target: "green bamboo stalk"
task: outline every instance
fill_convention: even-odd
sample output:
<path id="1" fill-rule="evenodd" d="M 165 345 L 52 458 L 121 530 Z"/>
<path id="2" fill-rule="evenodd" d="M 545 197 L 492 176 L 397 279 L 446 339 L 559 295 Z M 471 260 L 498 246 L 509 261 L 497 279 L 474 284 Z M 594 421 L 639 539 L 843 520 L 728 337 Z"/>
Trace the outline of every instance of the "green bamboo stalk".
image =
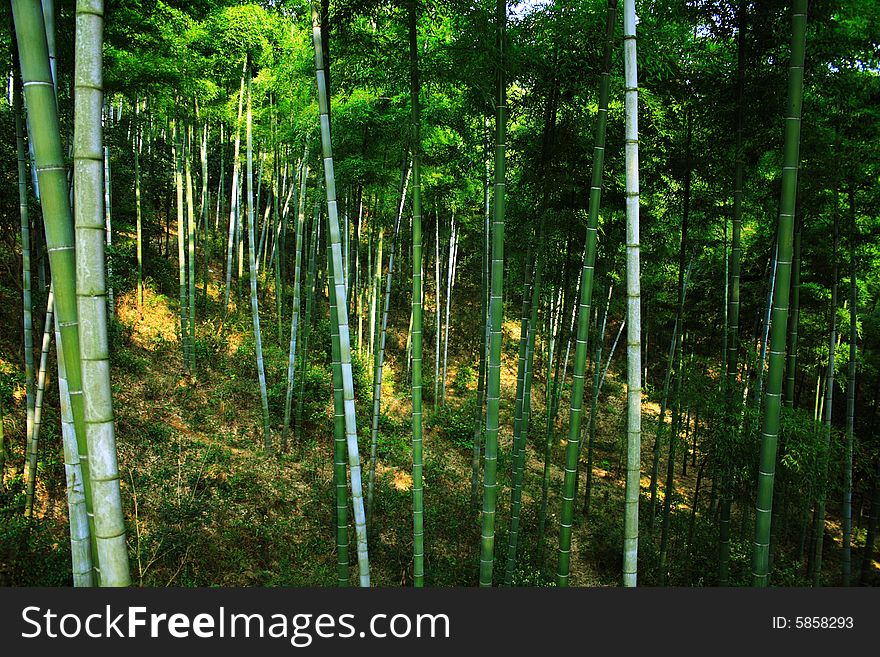
<path id="1" fill-rule="evenodd" d="M 444 329 L 443 352 L 443 367 L 441 391 L 441 405 L 445 404 L 447 383 L 447 371 L 451 298 L 455 280 L 455 274 L 457 263 L 457 252 L 460 229 L 455 223 L 455 215 L 453 211 L 451 224 L 452 228 L 452 232 L 449 243 L 449 257 L 447 273 L 447 284 Z"/>
<path id="2" fill-rule="evenodd" d="M 442 294 L 440 280 L 440 255 L 439 246 L 440 242 L 439 231 L 440 217 L 435 207 L 435 239 L 434 243 L 435 251 L 434 264 L 435 276 L 434 280 L 435 302 L 435 310 L 434 333 L 435 337 L 434 358 L 435 369 L 434 370 L 434 385 L 433 408 L 437 407 L 439 399 L 440 369 L 440 338 L 442 330 L 441 303 Z"/>
<path id="3" fill-rule="evenodd" d="M 33 516 L 39 436 L 42 422 L 42 413 L 48 362 L 48 357 L 53 330 L 54 296 L 53 289 L 50 285 L 41 350 L 40 364 L 37 376 L 35 402 L 35 408 L 32 428 L 27 441 L 24 478 L 26 482 L 26 501 L 25 512 L 28 517 Z"/>
<path id="4" fill-rule="evenodd" d="M 472 476 L 471 485 L 471 505 L 476 508 L 478 504 L 478 499 L 480 468 L 480 458 L 482 447 L 484 421 L 483 414 L 486 386 L 486 375 L 489 341 L 488 305 L 489 281 L 488 269 L 489 265 L 490 217 L 490 204 L 489 189 L 490 185 L 489 168 L 489 145 L 488 122 L 487 118 L 486 138 L 484 142 L 485 156 L 484 196 L 483 227 L 483 238 L 481 276 L 481 339 L 479 369 L 473 440 Z"/>
<path id="5" fill-rule="evenodd" d="M 295 375 L 297 340 L 301 301 L 300 297 L 302 262 L 305 249 L 304 240 L 306 185 L 308 174 L 308 143 L 306 143 L 301 172 L 301 189 L 297 216 L 293 292 L 293 303 L 287 378 L 284 422 L 281 440 L 281 450 L 287 450 L 287 436 L 290 423 L 292 397 Z"/>
<path id="6" fill-rule="evenodd" d="M 47 353 L 52 331 L 55 335 L 62 436 L 70 535 L 72 576 L 74 587 L 91 587 L 95 585 L 96 574 L 94 568 L 91 543 L 90 518 L 88 513 L 82 468 L 74 427 L 70 397 L 65 367 L 65 360 L 57 317 L 53 318 L 47 309 L 47 335 L 43 337 Z M 53 301 L 53 286 L 50 286 L 49 299 Z"/>
<path id="7" fill-rule="evenodd" d="M 185 210 L 185 197 L 183 175 L 183 140 L 178 120 L 172 118 L 172 157 L 174 164 L 174 176 L 177 204 L 177 235 L 178 257 L 179 307 L 179 332 L 184 364 L 188 368 L 190 364 L 189 349 L 189 330 L 188 317 L 186 251 L 186 240 L 187 232 Z"/>
<path id="8" fill-rule="evenodd" d="M 824 427 L 824 443 L 821 455 L 820 477 L 818 483 L 818 498 L 816 504 L 816 539 L 813 567 L 813 586 L 821 586 L 827 493 L 828 485 L 828 464 L 830 457 L 832 421 L 833 395 L 835 380 L 835 372 L 837 337 L 838 263 L 839 223 L 837 207 L 834 209 L 834 218 L 832 256 L 833 261 L 832 274 L 832 291 L 829 321 L 830 325 L 829 352 L 825 388 Z M 834 194 L 835 204 L 838 204 L 837 193 Z"/>
<path id="9" fill-rule="evenodd" d="M 94 537 L 97 547 L 97 562 L 101 586 L 129 586 L 130 576 L 124 516 L 122 507 L 114 428 L 108 338 L 108 287 L 105 275 L 105 227 L 103 219 L 102 166 L 104 159 L 101 147 L 103 138 L 101 116 L 103 77 L 102 72 L 103 0 L 78 0 L 76 7 L 76 39 L 77 45 L 74 80 L 75 111 L 74 142 L 74 198 L 76 237 L 76 289 L 80 322 L 79 343 L 82 368 L 82 386 L 94 520 Z"/>
<path id="10" fill-rule="evenodd" d="M 269 415 L 265 368 L 263 356 L 257 289 L 256 254 L 255 228 L 254 221 L 252 117 L 252 75 L 250 66 L 247 66 L 247 104 L 246 127 L 246 156 L 248 244 L 250 292 L 256 356 L 262 408 L 263 432 L 264 449 L 267 454 L 271 453 L 273 448 L 269 424 Z"/>
<path id="11" fill-rule="evenodd" d="M 800 278 L 801 260 L 800 256 L 801 248 L 801 231 L 797 230 L 794 235 L 793 257 L 792 270 L 791 308 L 788 327 L 789 341 L 790 346 L 787 359 L 785 398 L 785 406 L 793 409 L 797 368 L 797 355 L 799 320 L 800 295 L 801 283 Z"/>
<path id="12" fill-rule="evenodd" d="M 623 586 L 636 587 L 637 571 L 641 427 L 641 347 L 639 233 L 638 96 L 637 73 L 635 0 L 624 0 L 625 117 L 626 183 L 627 321 L 627 452 L 623 560 Z"/>
<path id="13" fill-rule="evenodd" d="M 729 435 L 737 424 L 734 418 L 737 408 L 736 399 L 739 341 L 741 242 L 744 154 L 743 144 L 745 63 L 746 65 L 745 37 L 747 2 L 740 0 L 737 11 L 738 27 L 736 105 L 736 124 L 735 159 L 731 245 L 729 272 L 728 325 L 726 364 L 726 397 L 728 401 L 725 416 L 725 426 Z M 729 546 L 732 473 L 727 466 L 723 464 L 720 475 L 718 586 L 727 586 L 729 577 Z"/>
<path id="14" fill-rule="evenodd" d="M 498 57 L 496 115 L 494 206 L 492 228 L 491 283 L 489 309 L 490 324 L 489 333 L 489 355 L 487 368 L 487 403 L 484 460 L 483 502 L 479 586 L 492 586 L 493 578 L 496 503 L 497 499 L 497 483 L 496 479 L 500 398 L 500 377 L 503 315 L 504 237 L 506 174 L 505 170 L 507 115 L 507 88 L 505 66 L 507 7 L 506 0 L 496 0 L 496 22 Z"/>
<path id="15" fill-rule="evenodd" d="M 341 242 L 337 206 L 330 127 L 329 106 L 330 96 L 326 81 L 320 19 L 317 4 L 312 2 L 313 38 L 320 116 L 325 185 L 329 228 L 327 237 L 332 249 L 333 271 L 333 284 L 336 308 L 346 307 L 346 283 L 343 272 Z M 337 313 L 340 348 L 340 366 L 342 375 L 345 415 L 345 427 L 349 461 L 356 535 L 360 585 L 367 588 L 370 583 L 366 523 L 361 478 L 361 469 L 358 449 L 350 338 L 348 319 L 345 313 Z"/>
<path id="16" fill-rule="evenodd" d="M 25 147 L 21 88 L 19 84 L 17 47 L 13 46 L 14 67 L 11 79 L 16 141 L 19 207 L 22 249 L 22 279 L 23 335 L 25 371 L 26 406 L 26 433 L 29 456 L 33 445 L 33 463 L 30 457 L 26 460 L 25 473 L 28 495 L 26 506 L 26 514 L 31 516 L 33 505 L 33 484 L 30 482 L 35 481 L 36 451 L 36 443 L 34 439 L 35 407 L 35 379 L 33 349 L 33 324 L 32 311 L 30 226 L 27 190 L 27 179 L 28 173 L 27 152 Z"/>
<path id="17" fill-rule="evenodd" d="M 136 225 L 137 237 L 136 242 L 137 264 L 137 299 L 138 309 L 142 312 L 144 301 L 143 266 L 143 236 L 141 194 L 140 153 L 142 142 L 142 131 L 139 118 L 136 119 L 136 124 L 134 156 L 135 190 L 136 212 Z M 140 101 L 135 102 L 135 116 L 139 117 Z"/>
<path id="18" fill-rule="evenodd" d="M 187 317 L 189 340 L 189 369 L 194 374 L 196 370 L 195 349 L 195 263 L 196 221 L 194 210 L 193 182 L 191 169 L 192 147 L 192 125 L 186 127 L 184 151 L 183 155 L 186 187 L 187 225 L 187 265 L 188 299 L 189 306 Z"/>
<path id="19" fill-rule="evenodd" d="M 234 247 L 238 230 L 238 219 L 240 215 L 238 197 L 239 199 L 239 186 L 240 154 L 241 132 L 240 128 L 242 116 L 245 86 L 245 75 L 247 64 L 247 57 L 242 63 L 242 70 L 239 95 L 237 121 L 236 119 L 230 205 L 226 266 L 226 278 L 224 294 L 224 313 L 228 312 L 232 275 Z"/>
<path id="20" fill-rule="evenodd" d="M 421 139 L 420 82 L 418 55 L 417 22 L 415 0 L 408 0 L 408 17 L 411 83 L 410 88 L 413 161 L 412 272 L 412 295 L 411 299 L 412 315 L 412 444 L 413 466 L 413 586 L 424 587 L 424 515 L 423 482 L 422 375 L 423 292 L 422 267 L 423 256 L 422 251 L 421 157 L 422 153 Z"/>
<path id="21" fill-rule="evenodd" d="M 789 67 L 788 107 L 785 116 L 785 140 L 778 226 L 778 252 L 777 283 L 774 297 L 770 354 L 770 366 L 765 394 L 756 511 L 756 523 L 753 559 L 753 581 L 755 586 L 766 586 L 768 582 L 769 543 L 777 444 L 779 432 L 780 399 L 786 342 L 786 327 L 788 311 L 794 211 L 797 186 L 803 81 L 803 72 L 807 15 L 807 0 L 793 0 L 791 55 Z"/>
<path id="22" fill-rule="evenodd" d="M 592 472 L 593 452 L 598 405 L 598 400 L 600 392 L 600 378 L 604 376 L 601 370 L 602 353 L 604 345 L 604 337 L 613 289 L 613 285 L 609 285 L 608 297 L 602 323 L 596 343 L 594 375 L 591 397 L 591 407 L 586 439 L 587 447 L 587 461 L 585 487 L 583 513 L 585 520 L 589 518 L 589 511 L 592 492 Z M 584 442 L 582 438 L 579 453 L 583 451 Z M 622 331 L 625 321 L 621 324 L 618 339 Z M 608 359 L 609 365 L 613 350 Z"/>
<path id="23" fill-rule="evenodd" d="M 14 0 L 12 5 L 25 97 L 28 110 L 27 120 L 41 193 L 46 241 L 55 293 L 56 315 L 60 328 L 61 341 L 67 348 L 63 352 L 77 446 L 81 461 L 83 489 L 91 526 L 92 497 L 88 445 L 86 434 L 79 341 L 79 322 L 76 297 L 76 272 L 73 224 L 52 78 L 43 15 L 39 4 L 24 0 Z M 89 534 L 94 537 L 93 526 Z M 96 552 L 93 539 L 92 552 Z"/>
<path id="24" fill-rule="evenodd" d="M 611 58 L 610 46 L 613 36 L 618 4 L 617 0 L 609 0 L 606 28 L 606 44 L 602 75 L 600 80 L 599 103 L 593 153 L 591 187 L 589 203 L 586 243 L 583 260 L 580 286 L 577 333 L 573 369 L 573 381 L 570 395 L 571 407 L 563 486 L 563 499 L 560 523 L 560 533 L 557 584 L 561 586 L 569 586 L 571 540 L 580 436 L 580 428 L 583 411 L 583 399 L 589 325 L 592 301 L 593 282 L 597 245 L 597 232 L 603 173 Z"/>
<path id="25" fill-rule="evenodd" d="M 103 183 L 104 205 L 104 216 L 106 236 L 106 246 L 112 247 L 112 215 L 111 180 L 111 161 L 109 144 L 105 143 L 103 151 Z M 115 305 L 113 288 L 108 279 L 107 291 L 107 302 L 111 313 L 115 313 Z M 107 271 L 107 277 L 112 281 L 112 262 L 109 258 L 106 265 Z M 112 114 L 105 117 L 108 119 L 107 126 L 112 118 Z"/>
<path id="26" fill-rule="evenodd" d="M 305 291 L 306 295 L 306 303 L 302 333 L 302 350 L 300 380 L 294 435 L 299 440 L 303 439 L 302 423 L 305 388 L 305 378 L 308 367 L 308 350 L 311 326 L 312 311 L 315 293 L 315 276 L 317 256 L 317 245 L 319 240 L 320 230 L 319 216 L 320 206 L 316 200 L 314 210 L 309 245 L 309 257 Z"/>
<path id="27" fill-rule="evenodd" d="M 857 233 L 855 217 L 855 203 L 854 192 L 851 185 L 849 191 L 850 226 L 849 241 L 850 269 L 850 307 L 849 356 L 847 386 L 846 438 L 844 462 L 843 511 L 843 531 L 842 578 L 843 586 L 849 586 L 851 577 L 852 510 L 853 449 L 855 408 L 857 344 L 857 309 L 858 299 L 857 288 L 856 239 Z"/>
<path id="28" fill-rule="evenodd" d="M 538 243 L 539 253 L 534 280 L 531 289 L 530 308 L 526 338 L 525 371 L 522 398 L 522 414 L 518 444 L 514 450 L 514 467 L 513 488 L 511 498 L 511 511 L 510 530 L 508 534 L 508 552 L 504 584 L 510 586 L 515 568 L 518 543 L 526 449 L 531 408 L 531 388 L 533 377 L 533 366 L 535 339 L 537 328 L 537 313 L 540 302 L 542 272 L 544 263 L 544 227 L 542 222 Z"/>
<path id="29" fill-rule="evenodd" d="M 373 500 L 377 459 L 378 429 L 381 405 L 382 382 L 386 339 L 392 284 L 392 277 L 397 240 L 406 197 L 407 188 L 412 168 L 405 155 L 403 169 L 401 173 L 401 180 L 399 200 L 391 244 L 385 290 L 384 305 L 380 329 L 381 333 L 374 359 L 374 381 L 373 406 L 370 451 L 370 466 L 368 480 L 367 511 L 367 527 L 372 528 Z"/>
<path id="30" fill-rule="evenodd" d="M 346 443 L 344 395 L 340 359 L 339 324 L 335 293 L 329 295 L 330 307 L 331 359 L 334 411 L 334 474 L 336 509 L 336 537 L 338 586 L 343 587 L 349 586 L 349 554 L 347 474 L 345 459 Z M 327 250 L 328 275 L 333 279 L 333 266 L 332 247 L 328 239 Z"/>

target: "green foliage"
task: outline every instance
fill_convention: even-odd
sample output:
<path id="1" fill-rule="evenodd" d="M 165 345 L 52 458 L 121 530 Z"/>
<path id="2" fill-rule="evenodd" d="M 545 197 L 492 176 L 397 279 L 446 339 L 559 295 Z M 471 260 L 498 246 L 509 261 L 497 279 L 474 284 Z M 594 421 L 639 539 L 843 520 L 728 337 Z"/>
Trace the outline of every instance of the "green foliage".
<path id="1" fill-rule="evenodd" d="M 56 528 L 45 520 L 26 518 L 23 513 L 24 507 L 24 483 L 20 476 L 6 483 L 6 487 L 0 487 L 0 586 L 67 586 L 71 585 L 69 543 L 57 541 Z"/>
<path id="2" fill-rule="evenodd" d="M 469 399 L 466 403 L 450 402 L 438 408 L 429 414 L 426 423 L 427 427 L 435 432 L 439 438 L 463 450 L 473 450 L 474 408 L 475 401 Z"/>

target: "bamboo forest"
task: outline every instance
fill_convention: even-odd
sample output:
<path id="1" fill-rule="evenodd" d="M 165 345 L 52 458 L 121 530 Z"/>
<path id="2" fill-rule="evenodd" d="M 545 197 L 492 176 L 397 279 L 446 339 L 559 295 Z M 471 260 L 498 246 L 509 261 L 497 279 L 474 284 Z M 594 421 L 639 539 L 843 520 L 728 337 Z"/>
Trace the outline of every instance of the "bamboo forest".
<path id="1" fill-rule="evenodd" d="M 880 580 L 880 0 L 138 0 L 14 0 L 1 6 L 0 213 L 0 586 L 266 587 L 875 586 Z"/>

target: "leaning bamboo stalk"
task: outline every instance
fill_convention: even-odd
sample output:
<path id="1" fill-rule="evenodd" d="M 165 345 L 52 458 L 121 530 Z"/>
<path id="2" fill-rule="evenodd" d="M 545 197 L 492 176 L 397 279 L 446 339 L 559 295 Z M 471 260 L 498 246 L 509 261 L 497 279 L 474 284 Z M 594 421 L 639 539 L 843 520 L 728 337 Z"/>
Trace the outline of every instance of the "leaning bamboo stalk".
<path id="1" fill-rule="evenodd" d="M 301 172 L 301 187 L 295 237 L 295 261 L 293 291 L 293 303 L 288 364 L 284 422 L 281 440 L 281 450 L 287 449 L 287 438 L 291 416 L 292 396 L 295 378 L 296 354 L 301 302 L 300 282 L 302 269 L 302 262 L 305 249 L 304 240 L 306 185 L 308 174 L 308 142 L 305 147 L 305 152 Z"/>
<path id="2" fill-rule="evenodd" d="M 34 154 L 36 175 L 40 185 L 46 242 L 55 293 L 56 315 L 59 323 L 61 341 L 68 347 L 63 351 L 77 446 L 82 468 L 82 479 L 86 504 L 90 514 L 92 501 L 85 423 L 79 341 L 79 326 L 76 296 L 76 272 L 73 223 L 52 78 L 43 15 L 39 5 L 25 0 L 15 0 L 12 5 L 25 97 L 28 109 L 27 122 Z"/>
<path id="3" fill-rule="evenodd" d="M 345 313 L 337 313 L 340 348 L 340 363 L 343 385 L 346 439 L 348 450 L 357 546 L 360 585 L 367 588 L 370 582 L 366 524 L 362 491 L 360 460 L 358 450 L 353 377 L 348 319 Z M 320 116 L 325 184 L 329 227 L 328 240 L 331 244 L 334 274 L 333 283 L 336 307 L 345 309 L 347 295 L 343 269 L 330 129 L 329 104 L 329 94 L 326 83 L 322 46 L 321 25 L 317 5 L 312 3 L 313 38 Z"/>
<path id="4" fill-rule="evenodd" d="M 245 75 L 247 64 L 247 57 L 242 64 L 242 70 L 239 94 L 238 111 L 235 130 L 234 148 L 229 221 L 226 266 L 226 278 L 224 294 L 224 313 L 228 312 L 232 277 L 233 259 L 239 220 L 239 179 L 241 134 L 240 126 L 242 117 L 245 86 Z"/>
<path id="5" fill-rule="evenodd" d="M 567 439 L 560 530 L 557 582 L 559 586 L 568 586 L 570 573 L 571 540 L 580 436 L 580 428 L 583 412 L 583 399 L 587 353 L 587 343 L 592 302 L 593 282 L 597 245 L 598 218 L 601 196 L 608 97 L 610 81 L 611 50 L 610 46 L 616 20 L 617 0 L 609 0 L 606 28 L 606 44 L 604 66 L 600 84 L 600 95 L 593 154 L 593 165 L 586 241 L 583 259 L 577 316 L 578 322 L 573 367 L 573 380 L 571 392 L 569 433 Z"/>
<path id="6" fill-rule="evenodd" d="M 27 440 L 25 468 L 24 476 L 26 483 L 26 502 L 25 511 L 27 516 L 32 516 L 35 496 L 35 489 L 37 462 L 38 444 L 42 420 L 43 401 L 47 375 L 48 357 L 53 330 L 54 297 L 53 288 L 50 286 L 46 313 L 39 368 L 37 379 L 34 414 L 32 427 Z"/>
<path id="7" fill-rule="evenodd" d="M 252 74 L 249 66 L 247 72 L 247 105 L 246 128 L 246 156 L 248 244 L 250 294 L 257 366 L 261 399 L 264 449 L 266 453 L 271 453 L 273 448 L 269 424 L 269 414 L 265 367 L 264 363 L 257 291 L 256 251 L 254 211 L 253 168 L 252 117 Z"/>
<path id="8" fill-rule="evenodd" d="M 401 183 L 400 199 L 395 220 L 394 232 L 392 238 L 386 282 L 384 305 L 381 326 L 381 333 L 376 354 L 375 363 L 373 406 L 370 451 L 370 467 L 368 479 L 367 512 L 367 524 L 370 528 L 374 508 L 373 499 L 377 459 L 378 429 L 380 413 L 384 359 L 393 270 L 397 241 L 412 165 L 405 162 Z"/>
<path id="9" fill-rule="evenodd" d="M 782 181 L 777 239 L 779 244 L 776 287 L 774 296 L 768 382 L 764 394 L 763 421 L 759 465 L 755 536 L 753 556 L 753 584 L 762 588 L 768 584 L 770 529 L 775 469 L 779 431 L 780 399 L 786 347 L 786 327 L 788 312 L 794 217 L 798 171 L 807 12 L 807 0 L 793 0 L 791 54 L 789 66 L 788 105 L 786 115 Z"/>
<path id="10" fill-rule="evenodd" d="M 61 425 L 70 534 L 72 576 L 74 587 L 90 587 L 95 585 L 95 575 L 90 542 L 90 520 L 87 507 L 82 468 L 74 427 L 69 389 L 65 369 L 65 360 L 57 318 L 53 320 L 47 309 L 47 331 L 54 331 L 58 366 L 58 381 L 61 417 Z M 51 338 L 47 337 L 43 341 L 48 344 Z M 54 296 L 50 286 L 50 299 Z M 54 329 L 50 327 L 54 320 Z"/>

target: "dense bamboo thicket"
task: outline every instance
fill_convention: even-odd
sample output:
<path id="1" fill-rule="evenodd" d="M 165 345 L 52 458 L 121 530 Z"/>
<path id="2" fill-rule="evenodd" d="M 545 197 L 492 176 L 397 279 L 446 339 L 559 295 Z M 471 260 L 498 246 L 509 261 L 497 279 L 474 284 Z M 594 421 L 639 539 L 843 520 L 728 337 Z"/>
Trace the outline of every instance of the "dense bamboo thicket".
<path id="1" fill-rule="evenodd" d="M 1 30 L 7 85 L 0 109 L 5 184 L 0 222 L 0 584 L 100 586 L 314 585 L 407 586 L 854 586 L 880 582 L 875 546 L 880 512 L 880 329 L 880 196 L 878 190 L 880 6 L 877 1 L 617 0 L 290 1 L 266 3 L 12 0 Z"/>

